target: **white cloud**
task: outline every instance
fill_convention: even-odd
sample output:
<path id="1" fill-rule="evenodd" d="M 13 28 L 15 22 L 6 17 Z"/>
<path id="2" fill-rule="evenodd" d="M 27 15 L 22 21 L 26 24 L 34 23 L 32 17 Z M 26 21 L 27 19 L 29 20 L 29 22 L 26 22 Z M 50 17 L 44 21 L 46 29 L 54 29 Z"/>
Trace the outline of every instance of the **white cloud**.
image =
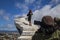
<path id="1" fill-rule="evenodd" d="M 3 25 L 2 23 L 2 27 L 1 25 L 0 30 L 7 30 L 9 31 L 18 30 L 14 27 L 16 26 L 10 23 L 7 24 Z"/>
<path id="2" fill-rule="evenodd" d="M 60 19 L 60 5 L 58 5 L 55 7 L 51 9 L 51 5 L 47 5 L 45 6 L 41 9 L 40 10 L 36 10 L 33 12 L 32 21 L 33 22 L 35 20 L 41 21 L 42 17 L 48 15 L 54 17 L 59 17 Z"/>
<path id="3" fill-rule="evenodd" d="M 2 15 L 6 12 L 5 11 L 1 9 L 0 11 L 0 15 Z"/>
<path id="4" fill-rule="evenodd" d="M 14 15 L 14 18 L 20 17 L 22 15 Z"/>
<path id="5" fill-rule="evenodd" d="M 40 5 L 42 0 L 38 0 L 34 3 L 37 5 Z"/>
<path id="6" fill-rule="evenodd" d="M 29 9 L 27 5 L 26 4 L 16 3 L 16 7 L 20 9 L 22 11 L 20 12 L 25 12 Z"/>
<path id="7" fill-rule="evenodd" d="M 50 2 L 53 6 L 55 3 L 55 5 L 60 3 L 60 0 L 53 0 Z"/>
<path id="8" fill-rule="evenodd" d="M 50 14 L 48 14 L 53 16 L 51 17 L 59 17 L 60 19 L 60 4 L 50 10 Z"/>
<path id="9" fill-rule="evenodd" d="M 52 2 L 58 3 L 60 0 L 52 0 Z"/>
<path id="10" fill-rule="evenodd" d="M 15 17 L 14 18 L 24 17 L 28 17 L 26 15 L 28 14 L 21 14 L 23 15 L 18 14 L 13 16 Z"/>
<path id="11" fill-rule="evenodd" d="M 34 6 L 33 10 L 41 9 L 39 8 L 42 6 L 39 5 L 32 5 Z"/>
<path id="12" fill-rule="evenodd" d="M 9 21 L 9 18 L 10 14 L 5 11 L 6 10 L 0 9 L 0 17 L 1 15 L 0 19 L 2 17 L 4 19 Z"/>
<path id="13" fill-rule="evenodd" d="M 32 3 L 36 0 L 25 0 L 25 2 L 29 4 L 30 3 Z"/>
<path id="14" fill-rule="evenodd" d="M 41 1 L 43 0 L 25 0 L 25 4 L 29 6 L 30 5 L 34 6 L 33 10 L 39 9 L 41 4 Z"/>
<path id="15" fill-rule="evenodd" d="M 14 27 L 13 24 L 7 24 L 7 28 L 11 28 Z"/>
<path id="16" fill-rule="evenodd" d="M 11 24 L 7 24 L 6 27 L 7 25 L 6 30 L 11 30 L 9 31 L 13 30 L 16 30 L 15 25 Z"/>
<path id="17" fill-rule="evenodd" d="M 40 21 L 42 21 L 38 19 L 43 19 L 41 18 L 45 15 L 48 15 L 49 11 L 51 7 L 50 5 L 47 5 L 42 8 L 43 9 L 37 10 L 34 12 L 33 13 L 32 19 Z"/>
<path id="18" fill-rule="evenodd" d="M 9 16 L 3 16 L 3 18 L 8 21 L 9 21 L 10 17 L 9 19 Z"/>
<path id="19" fill-rule="evenodd" d="M 16 7 L 22 9 L 20 8 L 27 9 L 28 9 L 27 5 L 19 3 L 16 3 Z"/>

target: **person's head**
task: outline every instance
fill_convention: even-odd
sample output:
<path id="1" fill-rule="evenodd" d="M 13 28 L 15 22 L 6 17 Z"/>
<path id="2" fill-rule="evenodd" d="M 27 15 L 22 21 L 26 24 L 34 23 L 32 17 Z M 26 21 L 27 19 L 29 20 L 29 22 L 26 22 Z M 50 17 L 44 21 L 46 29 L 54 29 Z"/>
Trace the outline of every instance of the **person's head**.
<path id="1" fill-rule="evenodd" d="M 29 13 L 32 13 L 32 10 L 29 10 Z"/>

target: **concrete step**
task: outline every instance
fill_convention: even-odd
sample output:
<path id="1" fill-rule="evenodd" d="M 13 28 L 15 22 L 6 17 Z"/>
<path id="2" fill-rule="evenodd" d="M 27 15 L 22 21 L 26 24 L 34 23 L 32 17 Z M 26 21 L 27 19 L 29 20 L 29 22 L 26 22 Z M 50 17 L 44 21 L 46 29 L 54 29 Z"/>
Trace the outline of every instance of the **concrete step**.
<path id="1" fill-rule="evenodd" d="M 20 40 L 31 40 L 32 38 L 32 36 L 21 36 L 17 38 Z"/>
<path id="2" fill-rule="evenodd" d="M 23 31 L 36 31 L 38 30 L 34 28 L 30 28 L 26 27 L 28 28 L 23 28 Z"/>
<path id="3" fill-rule="evenodd" d="M 35 33 L 35 31 L 22 31 L 24 32 L 20 35 L 23 36 L 33 36 Z"/>

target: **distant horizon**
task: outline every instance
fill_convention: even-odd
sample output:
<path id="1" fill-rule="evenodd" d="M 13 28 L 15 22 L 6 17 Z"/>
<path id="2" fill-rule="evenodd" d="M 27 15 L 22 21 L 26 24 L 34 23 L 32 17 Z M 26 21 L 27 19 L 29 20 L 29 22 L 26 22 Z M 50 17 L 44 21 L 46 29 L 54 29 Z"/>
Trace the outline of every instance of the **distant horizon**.
<path id="1" fill-rule="evenodd" d="M 0 30 L 1 31 L 19 31 L 17 30 Z"/>

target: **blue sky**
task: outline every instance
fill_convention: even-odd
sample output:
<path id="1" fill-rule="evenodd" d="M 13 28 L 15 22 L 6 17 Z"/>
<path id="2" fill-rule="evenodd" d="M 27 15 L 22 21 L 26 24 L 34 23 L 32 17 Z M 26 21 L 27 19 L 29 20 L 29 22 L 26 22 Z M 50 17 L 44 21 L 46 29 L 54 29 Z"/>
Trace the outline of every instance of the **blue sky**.
<path id="1" fill-rule="evenodd" d="M 10 31 L 17 30 L 14 24 L 14 19 L 15 17 L 20 15 L 27 14 L 30 8 L 33 12 L 34 12 L 34 11 L 42 9 L 44 7 L 46 6 L 44 5 L 51 5 L 51 8 L 53 8 L 58 5 L 60 4 L 60 0 L 0 0 L 0 30 L 9 30 Z"/>

